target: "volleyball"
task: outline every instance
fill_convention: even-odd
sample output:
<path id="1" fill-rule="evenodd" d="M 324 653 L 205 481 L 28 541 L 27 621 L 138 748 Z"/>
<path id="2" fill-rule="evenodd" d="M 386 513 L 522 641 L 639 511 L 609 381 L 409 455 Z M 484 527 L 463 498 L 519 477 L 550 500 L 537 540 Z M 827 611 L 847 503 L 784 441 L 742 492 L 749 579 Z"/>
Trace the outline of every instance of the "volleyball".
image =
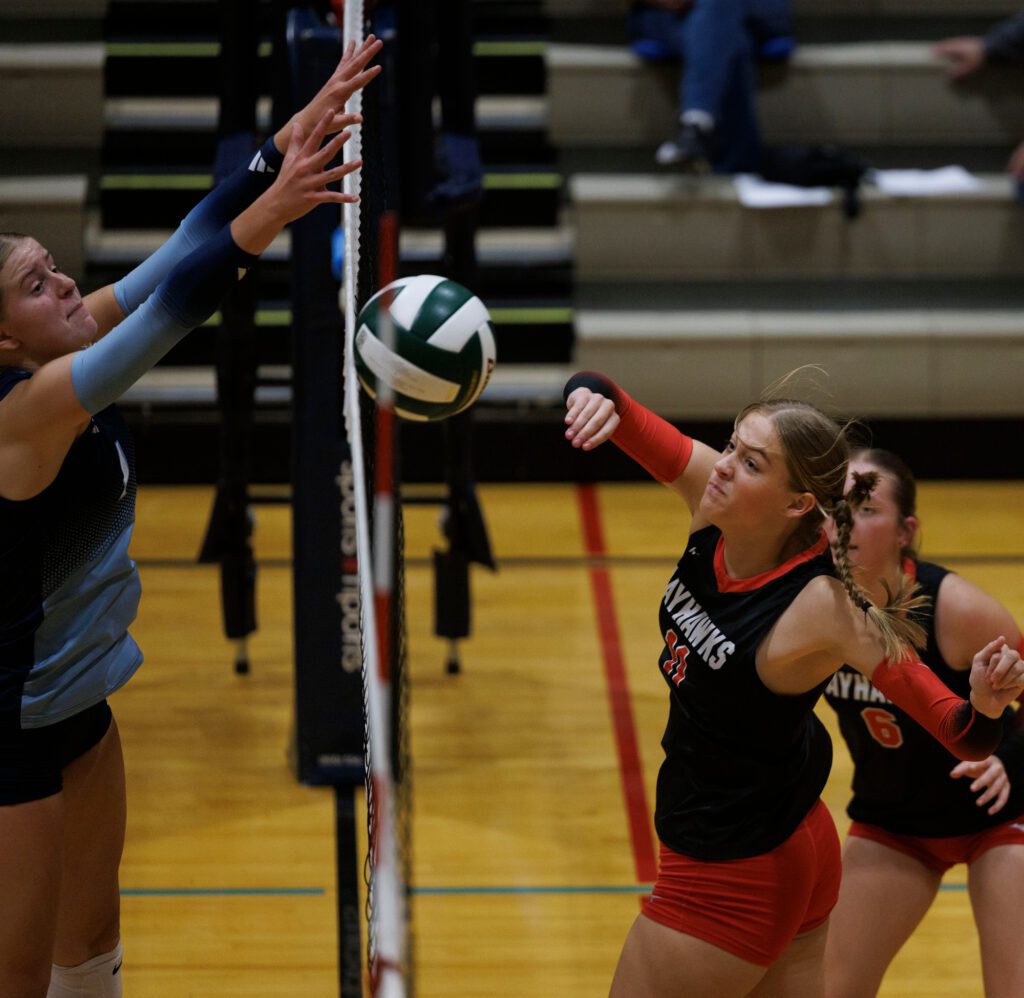
<path id="1" fill-rule="evenodd" d="M 488 311 L 480 299 L 459 283 L 436 275 L 419 275 L 396 280 L 377 293 L 366 303 L 358 315 L 354 345 L 356 369 L 361 385 L 375 399 L 382 382 L 393 389 L 395 412 L 404 418 L 421 421 L 444 419 L 465 409 L 477 399 L 488 381 L 496 361 L 496 349 Z M 390 309 L 392 344 L 386 343 L 381 318 L 382 296 L 393 291 Z"/>

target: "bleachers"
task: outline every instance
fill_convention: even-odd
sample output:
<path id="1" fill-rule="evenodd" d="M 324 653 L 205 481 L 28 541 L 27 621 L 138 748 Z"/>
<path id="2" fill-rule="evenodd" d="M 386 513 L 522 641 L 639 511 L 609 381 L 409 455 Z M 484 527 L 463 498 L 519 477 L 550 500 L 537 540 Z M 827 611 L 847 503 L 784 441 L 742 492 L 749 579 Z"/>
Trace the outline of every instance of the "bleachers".
<path id="1" fill-rule="evenodd" d="M 0 229 L 30 232 L 48 247 L 63 268 L 80 275 L 85 263 L 84 240 L 90 171 L 96 166 L 103 137 L 103 88 L 104 50 L 99 38 L 108 0 L 9 0 L 0 7 L 0 129 Z"/>
<path id="2" fill-rule="evenodd" d="M 1024 211 L 1004 167 L 1010 149 L 1024 138 L 1024 72 L 1016 68 L 995 68 L 967 85 L 951 86 L 929 43 L 950 33 L 976 33 L 1015 8 L 1005 2 L 794 0 L 798 38 L 803 27 L 815 42 L 799 46 L 789 65 L 762 67 L 757 98 L 764 136 L 770 144 L 835 143 L 865 156 L 874 166 L 934 166 L 963 161 L 981 178 L 977 191 L 931 197 L 894 197 L 864 185 L 860 217 L 846 219 L 839 204 L 757 210 L 742 206 L 731 178 L 691 178 L 654 168 L 653 149 L 674 130 L 678 68 L 644 63 L 627 46 L 623 3 L 613 0 L 545 1 L 545 9 L 558 20 L 557 43 L 548 47 L 548 132 L 566 172 L 575 250 L 575 366 L 605 370 L 669 418 L 725 420 L 767 384 L 802 364 L 820 364 L 830 373 L 831 405 L 845 413 L 882 419 L 1020 416 L 1024 403 L 1013 385 L 1024 369 L 1024 297 L 1015 289 L 1024 268 L 1018 248 L 1024 235 Z M 595 20 L 606 24 L 597 43 Z"/>
<path id="3" fill-rule="evenodd" d="M 898 145 L 1007 145 L 1024 132 L 1024 102 L 1020 98 L 1021 72 L 1012 68 L 994 69 L 969 85 L 950 86 L 926 43 L 893 41 L 806 45 L 798 49 L 789 65 L 764 67 L 758 97 L 759 118 L 764 134 L 777 143 L 825 142 L 873 146 Z M 676 114 L 678 67 L 645 63 L 625 47 L 557 44 L 547 48 L 549 98 L 548 123 L 550 138 L 559 147 L 585 146 L 592 147 L 654 145 L 666 137 Z"/>
<path id="4" fill-rule="evenodd" d="M 685 178 L 653 168 L 652 149 L 673 130 L 676 71 L 640 62 L 626 46 L 623 0 L 478 0 L 478 118 L 487 176 L 477 289 L 495 312 L 500 367 L 479 417 L 507 420 L 509 407 L 555 404 L 559 379 L 572 366 L 604 366 L 669 416 L 719 418 L 777 372 L 773 358 L 825 362 L 839 383 L 836 395 L 864 414 L 881 414 L 889 386 L 883 375 L 921 361 L 936 379 L 934 390 L 910 390 L 888 408 L 902 415 L 1014 414 L 1017 404 L 1010 390 L 986 391 L 987 383 L 1019 372 L 1021 335 L 1017 330 L 1022 212 L 1003 169 L 1009 149 L 1024 136 L 1024 72 L 996 71 L 966 87 L 950 87 L 929 50 L 929 41 L 953 32 L 977 32 L 1016 7 L 1004 0 L 794 0 L 799 48 L 788 67 L 764 67 L 758 98 L 765 135 L 774 143 L 838 141 L 880 166 L 929 166 L 961 161 L 984 178 L 979 192 L 911 201 L 864 188 L 862 216 L 848 221 L 838 205 L 768 211 L 743 208 L 729 180 Z M 5 44 L 0 47 L 0 85 L 46 94 L 46 100 L 5 100 L 0 142 L 0 225 L 37 232 L 89 289 L 117 277 L 159 243 L 208 183 L 215 138 L 216 5 L 213 0 L 11 1 L 2 10 Z M 196 336 L 171 353 L 151 391 L 139 389 L 137 401 L 181 413 L 210 394 L 214 338 Z M 279 372 L 288 360 L 288 239 L 267 255 L 258 331 L 262 364 Z M 402 232 L 402 271 L 427 272 L 439 266 L 442 236 L 437 228 L 411 225 Z M 677 392 L 670 374 L 676 356 L 704 375 Z M 709 369 L 720 362 L 736 365 L 733 389 L 716 383 Z M 864 392 L 850 395 L 843 386 L 854 369 Z M 965 356 L 975 361 L 985 377 L 968 377 Z M 181 396 L 174 400 L 175 369 L 180 371 Z"/>

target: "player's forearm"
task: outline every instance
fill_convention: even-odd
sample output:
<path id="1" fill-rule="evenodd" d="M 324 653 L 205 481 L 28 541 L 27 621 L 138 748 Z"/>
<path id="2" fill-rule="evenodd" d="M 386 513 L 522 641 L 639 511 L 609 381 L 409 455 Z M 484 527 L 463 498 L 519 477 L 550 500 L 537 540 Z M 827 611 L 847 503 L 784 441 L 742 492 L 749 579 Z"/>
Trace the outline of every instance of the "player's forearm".
<path id="1" fill-rule="evenodd" d="M 114 402 L 192 329 L 199 325 L 215 311 L 224 296 L 256 258 L 233 241 L 228 226 L 182 260 L 146 301 L 108 335 L 88 349 L 74 355 L 71 370 L 72 386 L 82 408 L 89 413 L 97 412 Z"/>
<path id="2" fill-rule="evenodd" d="M 585 387 L 610 399 L 621 421 L 610 440 L 643 467 L 658 481 L 668 483 L 675 481 L 685 470 L 693 450 L 693 440 L 632 398 L 611 379 L 597 372 L 583 371 L 573 375 L 567 383 L 563 393 L 566 400 L 577 387 Z"/>
<path id="3" fill-rule="evenodd" d="M 113 286 L 118 305 L 126 316 L 140 306 L 181 260 L 215 234 L 268 190 L 276 178 L 283 159 L 283 153 L 276 146 L 276 137 L 267 141 L 248 163 L 244 164 L 214 187 L 186 216 L 168 241 L 142 263 Z"/>
<path id="4" fill-rule="evenodd" d="M 924 663 L 911 657 L 896 663 L 881 662 L 870 677 L 873 685 L 942 743 L 951 752 L 960 759 L 981 760 L 992 754 L 999 742 L 1002 732 L 1001 717 L 991 717 L 977 710 L 971 702 L 963 700 L 947 688 Z"/>

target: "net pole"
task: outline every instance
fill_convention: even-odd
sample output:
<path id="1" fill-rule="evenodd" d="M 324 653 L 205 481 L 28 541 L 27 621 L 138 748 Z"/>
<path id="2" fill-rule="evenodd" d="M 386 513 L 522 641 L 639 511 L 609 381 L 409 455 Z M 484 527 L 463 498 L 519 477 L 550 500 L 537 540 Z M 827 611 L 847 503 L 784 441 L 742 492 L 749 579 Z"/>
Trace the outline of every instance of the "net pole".
<path id="1" fill-rule="evenodd" d="M 374 545 L 369 535 L 370 516 L 358 386 L 354 360 L 354 344 L 357 316 L 357 293 L 360 262 L 359 205 L 344 204 L 343 213 L 345 251 L 343 291 L 345 323 L 344 412 L 355 482 L 356 532 L 363 639 L 366 726 L 368 807 L 372 809 L 370 844 L 370 985 L 373 998 L 406 998 L 405 893 L 399 868 L 395 826 L 396 810 L 391 756 L 389 658 L 392 564 L 393 509 L 392 486 L 389 458 L 378 460 L 375 488 Z M 349 0 L 344 5 L 343 46 L 354 40 L 358 46 L 364 39 L 364 6 L 362 0 Z M 361 158 L 362 144 L 360 129 L 355 127 L 347 151 L 347 159 Z M 344 178 L 344 192 L 359 195 L 362 186 L 358 171 Z M 361 112 L 363 96 L 357 91 L 346 110 Z M 388 550 L 387 567 L 378 566 L 373 551 Z"/>

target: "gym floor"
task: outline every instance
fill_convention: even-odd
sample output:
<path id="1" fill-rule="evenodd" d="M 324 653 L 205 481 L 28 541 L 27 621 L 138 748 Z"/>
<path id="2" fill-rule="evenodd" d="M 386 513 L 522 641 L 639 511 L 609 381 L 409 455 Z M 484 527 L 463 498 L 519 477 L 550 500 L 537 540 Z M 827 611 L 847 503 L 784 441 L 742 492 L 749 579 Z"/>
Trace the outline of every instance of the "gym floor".
<path id="1" fill-rule="evenodd" d="M 657 603 L 687 533 L 683 504 L 657 485 L 500 485 L 480 488 L 500 572 L 474 569 L 474 636 L 462 644 L 462 674 L 445 674 L 445 646 L 432 635 L 430 548 L 440 545 L 436 508 L 410 507 L 406 515 L 414 812 L 414 903 L 417 994 L 424 998 L 600 995 L 606 993 L 618 952 L 653 870 L 654 844 L 650 818 L 666 705 L 658 668 Z M 292 695 L 290 529 L 286 507 L 259 507 L 257 531 L 260 629 L 251 642 L 252 675 L 234 675 L 231 644 L 221 636 L 217 570 L 194 563 L 210 507 L 210 489 L 141 488 L 134 552 L 142 572 L 144 599 L 134 632 L 148 658 L 137 677 L 111 701 L 125 741 L 130 827 L 122 874 L 126 992 L 136 998 L 176 996 L 330 996 L 338 993 L 332 791 L 296 784 L 287 765 Z M 1024 483 L 926 483 L 919 489 L 924 556 L 945 563 L 995 595 L 1024 621 Z M 882 997 L 981 998 L 980 966 L 962 867 L 951 871 L 930 914 L 889 971 Z M 843 834 L 851 766 L 827 707 L 820 708 L 835 741 L 836 760 L 825 798 Z"/>

